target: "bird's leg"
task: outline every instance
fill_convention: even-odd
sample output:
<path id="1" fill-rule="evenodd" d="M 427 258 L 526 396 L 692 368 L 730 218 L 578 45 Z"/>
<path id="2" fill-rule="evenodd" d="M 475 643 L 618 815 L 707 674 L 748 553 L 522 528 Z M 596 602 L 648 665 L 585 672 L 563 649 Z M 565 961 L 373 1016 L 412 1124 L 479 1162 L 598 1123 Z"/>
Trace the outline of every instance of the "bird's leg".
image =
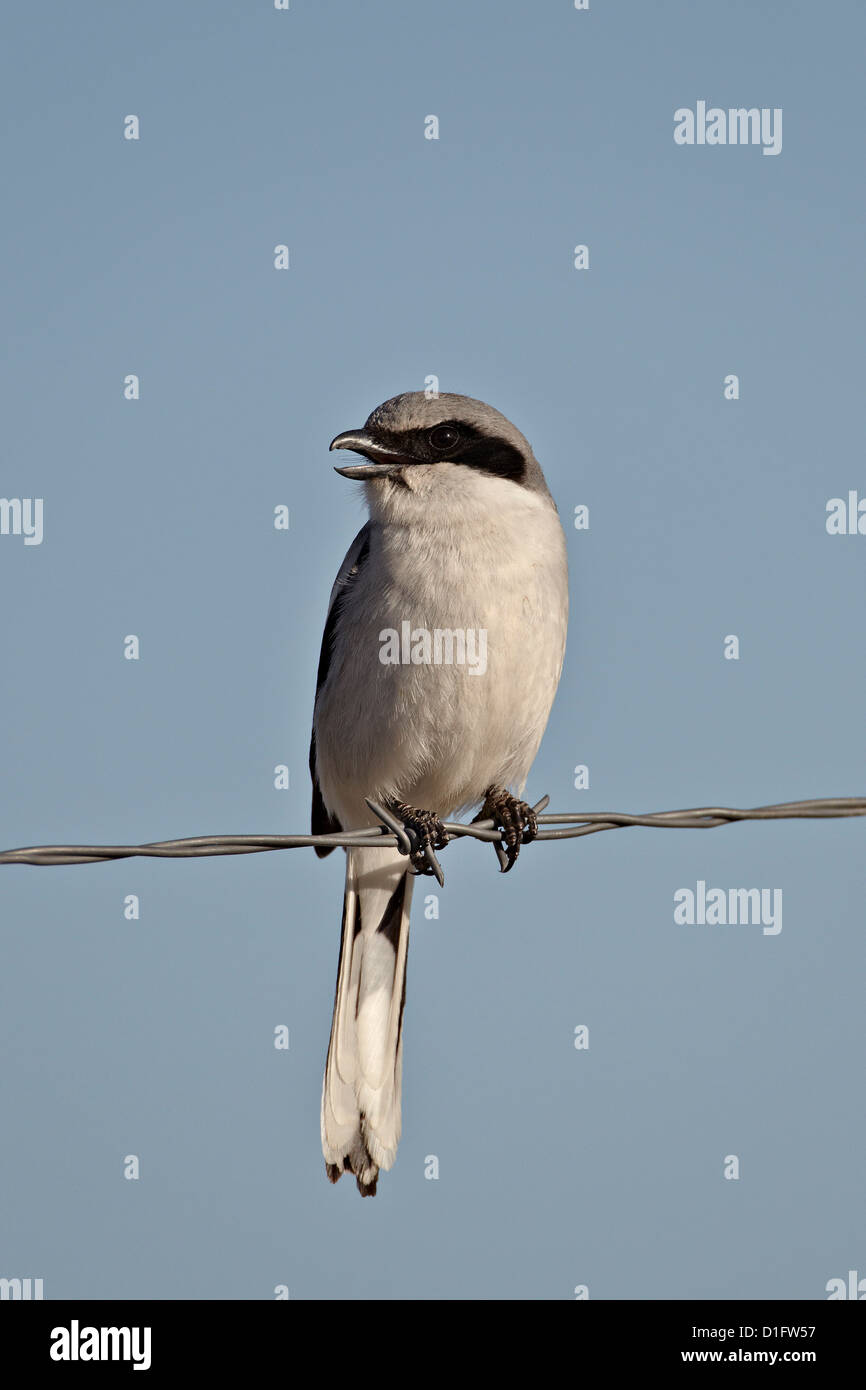
<path id="1" fill-rule="evenodd" d="M 538 825 L 536 813 L 528 803 L 515 797 L 504 788 L 492 787 L 487 790 L 484 805 L 474 821 L 492 819 L 494 823 L 503 833 L 501 842 L 493 842 L 502 873 L 508 872 L 512 868 L 518 857 L 521 843 L 528 843 L 537 835 Z"/>
<path id="2" fill-rule="evenodd" d="M 436 877 L 440 886 L 444 885 L 444 877 L 434 850 L 445 848 L 448 843 L 448 837 L 440 818 L 433 812 L 412 807 L 400 801 L 390 801 L 387 808 L 401 822 L 409 837 L 412 847 L 409 854 L 412 871 L 416 874 L 429 874 Z"/>

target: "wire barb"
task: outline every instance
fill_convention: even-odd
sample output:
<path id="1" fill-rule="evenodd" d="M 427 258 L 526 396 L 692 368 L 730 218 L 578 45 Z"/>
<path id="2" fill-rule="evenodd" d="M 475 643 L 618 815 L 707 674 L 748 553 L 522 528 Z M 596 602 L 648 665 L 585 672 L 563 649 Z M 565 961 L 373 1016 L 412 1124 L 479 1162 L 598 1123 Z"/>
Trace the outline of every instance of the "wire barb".
<path id="1" fill-rule="evenodd" d="M 396 845 L 400 853 L 409 856 L 416 849 L 418 841 L 413 831 L 409 829 L 387 808 L 365 796 L 365 801 L 370 809 L 396 837 Z M 436 854 L 431 845 L 425 844 L 423 848 L 423 855 L 431 874 L 435 876 L 440 886 L 444 886 L 444 874 Z M 417 873 L 417 868 L 411 871 Z"/>
<path id="2" fill-rule="evenodd" d="M 132 845 L 59 845 L 16 848 L 0 853 L 0 865 L 17 864 L 52 866 L 93 863 L 137 857 L 164 858 L 190 858 L 255 853 L 312 846 L 349 847 L 395 846 L 412 849 L 404 828 L 379 804 L 368 800 L 367 804 L 380 821 L 381 825 L 327 834 L 202 836 Z M 611 812 L 538 814 L 538 841 L 570 839 L 614 829 L 638 826 L 672 829 L 708 829 L 742 821 L 793 819 L 834 819 L 866 815 L 866 797 L 839 797 L 788 802 L 747 809 L 714 806 L 638 814 Z M 502 839 L 492 820 L 443 823 L 448 840 L 466 837 L 496 844 Z M 539 812 L 549 799 L 543 798 L 533 809 Z"/>
<path id="3" fill-rule="evenodd" d="M 396 837 L 396 844 L 399 851 L 408 856 L 412 850 L 411 842 L 404 826 L 388 809 L 372 799 L 365 797 L 365 802 L 369 808 Z"/>

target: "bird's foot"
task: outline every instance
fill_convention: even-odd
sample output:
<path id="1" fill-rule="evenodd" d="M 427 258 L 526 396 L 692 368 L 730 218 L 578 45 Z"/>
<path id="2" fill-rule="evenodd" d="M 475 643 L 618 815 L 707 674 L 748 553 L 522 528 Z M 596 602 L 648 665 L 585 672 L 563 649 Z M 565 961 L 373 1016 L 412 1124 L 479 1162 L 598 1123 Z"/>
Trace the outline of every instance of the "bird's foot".
<path id="1" fill-rule="evenodd" d="M 441 819 L 433 812 L 412 807 L 402 802 L 392 801 L 387 808 L 402 824 L 411 846 L 408 852 L 412 872 L 418 875 L 428 874 L 436 877 L 440 885 L 444 886 L 444 875 L 434 850 L 446 848 L 448 837 Z"/>
<path id="2" fill-rule="evenodd" d="M 490 787 L 487 792 L 484 804 L 475 821 L 492 819 L 496 827 L 502 831 L 502 840 L 493 842 L 502 873 L 506 873 L 512 868 L 518 857 L 521 844 L 529 843 L 538 833 L 538 823 L 535 810 L 526 802 L 515 797 L 504 788 Z"/>

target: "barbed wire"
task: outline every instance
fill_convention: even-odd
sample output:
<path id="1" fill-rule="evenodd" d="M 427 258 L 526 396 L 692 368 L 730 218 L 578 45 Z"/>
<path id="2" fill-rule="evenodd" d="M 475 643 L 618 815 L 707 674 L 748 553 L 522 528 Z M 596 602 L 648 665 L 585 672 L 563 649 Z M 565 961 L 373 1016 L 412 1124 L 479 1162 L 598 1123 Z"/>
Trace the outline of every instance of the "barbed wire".
<path id="1" fill-rule="evenodd" d="M 251 835 L 202 836 L 160 841 L 137 845 L 59 845 L 26 847 L 0 852 L 0 865 L 17 864 L 55 866 L 103 862 L 137 857 L 160 858 L 186 858 L 247 854 L 305 847 L 363 848 L 397 846 L 404 853 L 413 847 L 405 830 L 387 810 L 369 799 L 368 804 L 381 823 L 377 826 L 329 834 Z M 535 839 L 542 841 L 570 839 L 624 827 L 709 829 L 736 822 L 787 819 L 831 819 L 866 815 L 866 796 L 803 800 L 744 809 L 714 806 L 638 814 L 611 812 L 569 813 L 542 813 L 550 798 L 545 796 L 532 808 L 537 814 L 539 828 Z M 449 841 L 469 837 L 501 847 L 502 833 L 490 819 L 470 822 L 445 822 L 444 829 Z M 438 864 L 431 850 L 428 861 L 435 874 Z"/>

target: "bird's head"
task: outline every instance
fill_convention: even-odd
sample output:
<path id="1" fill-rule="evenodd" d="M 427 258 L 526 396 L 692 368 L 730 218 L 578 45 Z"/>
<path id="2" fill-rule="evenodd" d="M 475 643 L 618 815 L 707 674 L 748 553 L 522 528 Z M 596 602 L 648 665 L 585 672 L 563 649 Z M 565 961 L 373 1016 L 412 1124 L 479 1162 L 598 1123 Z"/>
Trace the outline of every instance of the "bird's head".
<path id="1" fill-rule="evenodd" d="M 398 395 L 374 409 L 362 428 L 341 433 L 331 443 L 330 450 L 352 450 L 366 461 L 339 467 L 335 471 L 346 477 L 430 497 L 447 489 L 462 493 L 484 489 L 483 478 L 498 479 L 501 486 L 508 484 L 547 494 L 542 471 L 525 436 L 504 416 L 486 403 L 464 396 L 445 392 L 430 398 L 422 391 Z"/>

